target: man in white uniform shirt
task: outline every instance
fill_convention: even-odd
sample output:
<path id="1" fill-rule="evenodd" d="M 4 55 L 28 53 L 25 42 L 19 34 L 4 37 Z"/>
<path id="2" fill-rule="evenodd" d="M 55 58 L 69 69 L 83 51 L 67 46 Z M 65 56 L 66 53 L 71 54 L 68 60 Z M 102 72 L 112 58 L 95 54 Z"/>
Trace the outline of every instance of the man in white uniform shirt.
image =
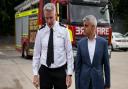
<path id="1" fill-rule="evenodd" d="M 97 20 L 96 20 L 95 16 L 91 15 L 87 15 L 89 16 L 84 17 L 83 22 L 84 29 L 86 36 L 87 37 L 82 38 L 78 43 L 77 60 L 76 58 L 75 75 L 76 85 L 76 89 L 110 89 L 110 68 L 109 63 L 108 50 L 107 46 L 108 46 L 107 42 L 104 38 L 97 36 L 96 35 Z"/>
<path id="2" fill-rule="evenodd" d="M 33 83 L 35 87 L 41 86 L 40 87 L 40 89 L 53 89 L 54 86 L 54 89 L 66 89 L 71 86 L 72 81 L 71 78 L 73 71 L 74 64 L 73 66 L 73 64 L 74 62 L 72 50 L 72 46 L 70 40 L 68 30 L 61 24 L 57 21 L 56 20 L 56 8 L 54 4 L 52 3 L 47 3 L 44 7 L 44 14 L 46 22 L 46 24 L 38 31 L 36 36 L 34 49 L 33 60 Z"/>

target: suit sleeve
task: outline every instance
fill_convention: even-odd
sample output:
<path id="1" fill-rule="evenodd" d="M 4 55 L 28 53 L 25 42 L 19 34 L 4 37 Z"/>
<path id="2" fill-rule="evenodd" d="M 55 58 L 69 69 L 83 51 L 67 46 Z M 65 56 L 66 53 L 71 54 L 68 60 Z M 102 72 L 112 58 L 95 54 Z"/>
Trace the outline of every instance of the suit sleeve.
<path id="1" fill-rule="evenodd" d="M 106 40 L 105 42 L 104 49 L 104 53 L 103 58 L 104 66 L 105 80 L 105 88 L 110 88 L 110 66 L 108 52 L 108 45 Z"/>
<path id="2" fill-rule="evenodd" d="M 39 31 L 38 31 L 36 36 L 34 48 L 33 59 L 32 63 L 33 71 L 33 75 L 38 75 L 38 71 L 40 63 L 41 49 L 41 41 L 39 33 Z"/>
<path id="3" fill-rule="evenodd" d="M 80 83 L 79 85 L 80 81 L 80 77 L 81 63 L 81 55 L 80 46 L 78 42 L 77 56 L 77 58 L 75 62 L 75 81 L 76 89 L 80 89 Z"/>

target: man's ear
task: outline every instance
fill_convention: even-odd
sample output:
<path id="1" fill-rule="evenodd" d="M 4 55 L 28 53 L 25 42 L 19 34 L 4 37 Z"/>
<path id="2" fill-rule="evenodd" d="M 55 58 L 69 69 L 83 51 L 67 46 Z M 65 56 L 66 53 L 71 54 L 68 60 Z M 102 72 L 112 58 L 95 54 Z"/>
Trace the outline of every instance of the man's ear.
<path id="1" fill-rule="evenodd" d="M 93 32 L 97 29 L 96 28 L 93 24 L 91 27 L 91 28 Z"/>
<path id="2" fill-rule="evenodd" d="M 93 30 L 95 27 L 93 24 L 92 26 Z"/>
<path id="3" fill-rule="evenodd" d="M 93 31 L 94 29 L 94 25 L 92 25 L 90 26 Z"/>

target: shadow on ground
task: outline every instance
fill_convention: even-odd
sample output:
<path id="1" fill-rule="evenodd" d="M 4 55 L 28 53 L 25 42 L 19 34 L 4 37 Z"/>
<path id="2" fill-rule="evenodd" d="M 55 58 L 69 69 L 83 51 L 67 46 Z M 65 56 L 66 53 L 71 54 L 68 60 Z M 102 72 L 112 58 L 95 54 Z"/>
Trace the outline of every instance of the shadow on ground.
<path id="1" fill-rule="evenodd" d="M 12 87 L 4 87 L 0 89 L 23 89 L 22 85 L 21 85 L 19 80 L 17 79 L 12 80 L 14 81 L 15 85 Z"/>

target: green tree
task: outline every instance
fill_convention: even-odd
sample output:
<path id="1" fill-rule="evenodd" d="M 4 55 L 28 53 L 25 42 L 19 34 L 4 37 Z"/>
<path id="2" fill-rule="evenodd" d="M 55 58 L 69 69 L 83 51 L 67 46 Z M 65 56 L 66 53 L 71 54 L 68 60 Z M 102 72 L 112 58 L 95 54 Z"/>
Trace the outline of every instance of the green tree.
<path id="1" fill-rule="evenodd" d="M 118 7 L 120 0 L 111 0 L 113 6 L 115 11 L 116 11 L 117 6 Z"/>
<path id="2" fill-rule="evenodd" d="M 119 4 L 117 8 L 117 13 L 119 17 L 120 15 L 120 19 L 121 17 L 124 21 L 125 27 L 125 31 L 128 31 L 128 8 L 127 10 L 128 6 L 127 3 L 128 5 L 128 0 L 120 0 Z"/>
<path id="3" fill-rule="evenodd" d="M 124 24 L 123 27 L 124 25 L 124 29 L 122 29 L 126 31 L 124 32 L 128 31 L 128 15 L 127 17 L 128 13 L 128 8 L 127 10 L 128 6 L 127 3 L 128 5 L 128 0 L 111 0 L 112 3 L 114 8 L 114 17 L 119 18 L 122 20 L 123 20 L 124 23 L 120 23 L 120 24 Z"/>
<path id="4" fill-rule="evenodd" d="M 25 0 L 0 0 L 0 35 L 14 35 L 14 18 L 15 14 L 14 7 L 18 5 L 19 4 Z"/>

